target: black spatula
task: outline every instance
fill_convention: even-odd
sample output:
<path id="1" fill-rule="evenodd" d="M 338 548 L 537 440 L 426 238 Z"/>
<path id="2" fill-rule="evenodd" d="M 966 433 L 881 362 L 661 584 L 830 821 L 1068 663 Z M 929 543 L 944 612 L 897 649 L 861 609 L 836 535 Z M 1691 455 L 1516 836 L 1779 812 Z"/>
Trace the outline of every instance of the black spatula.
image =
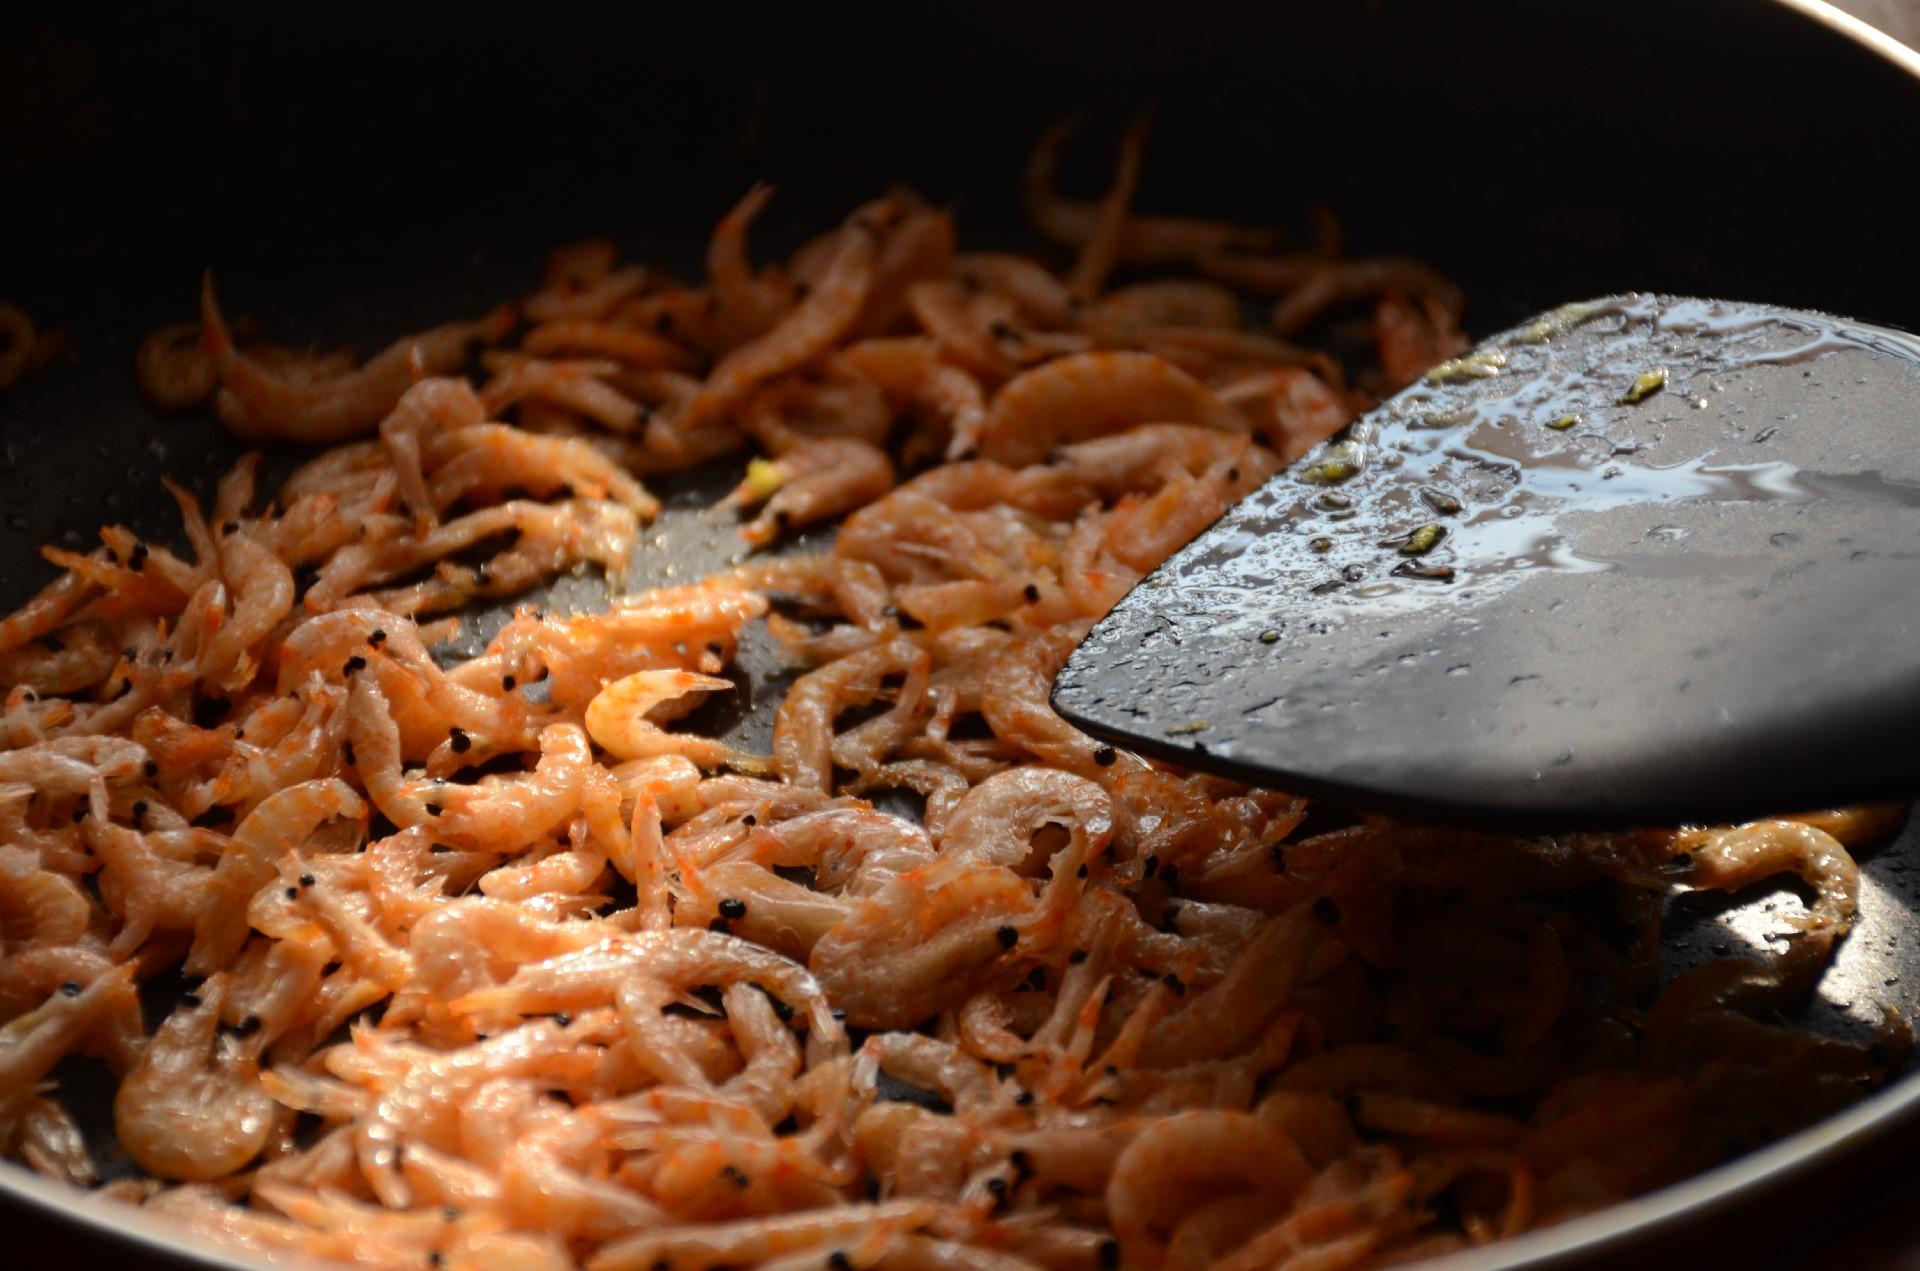
<path id="1" fill-rule="evenodd" d="M 1568 306 L 1492 338 L 1391 399 L 1257 491 L 1153 573 L 1095 628 L 1056 680 L 1055 707 L 1086 731 L 1161 758 L 1384 812 L 1530 828 L 1728 818 L 1920 793 L 1920 339 L 1814 313 L 1700 299 L 1626 297 Z"/>

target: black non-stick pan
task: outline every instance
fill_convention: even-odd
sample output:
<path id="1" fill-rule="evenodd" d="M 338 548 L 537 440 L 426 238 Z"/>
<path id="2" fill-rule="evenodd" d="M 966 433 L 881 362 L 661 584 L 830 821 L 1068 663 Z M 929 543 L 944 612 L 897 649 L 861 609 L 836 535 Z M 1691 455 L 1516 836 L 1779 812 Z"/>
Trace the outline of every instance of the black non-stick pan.
<path id="1" fill-rule="evenodd" d="M 1102 128 L 1149 104 L 1156 112 L 1142 206 L 1256 222 L 1300 221 L 1313 203 L 1337 209 L 1357 250 L 1408 252 L 1432 260 L 1466 286 L 1476 332 L 1566 297 L 1641 289 L 1758 299 L 1920 327 L 1920 58 L 1845 22 L 1815 0 L 1618 0 L 1578 5 L 1525 0 L 1287 0 L 1181 3 L 749 6 L 708 1 L 682 6 L 435 11 L 388 6 L 128 7 L 16 4 L 0 24 L 0 297 L 67 331 L 70 351 L 0 401 L 0 602 L 17 603 L 49 576 L 36 545 L 88 546 L 104 520 L 165 540 L 175 529 L 160 473 L 206 488 L 236 452 L 206 418 L 159 419 L 138 403 L 130 369 L 136 341 L 156 324 L 191 317 L 200 271 L 213 265 L 230 307 L 258 315 L 274 339 L 378 346 L 400 334 L 529 290 L 550 245 L 590 234 L 613 235 L 634 256 L 695 270 L 709 225 L 757 178 L 779 185 L 765 248 L 788 246 L 896 178 L 955 208 L 966 241 L 1029 246 L 1016 206 L 1019 165 L 1038 129 L 1061 115 L 1090 111 L 1082 177 L 1094 182 L 1111 152 L 1095 144 Z M 1772 1256 L 1806 1209 L 1777 1199 L 1898 1128 L 1920 1091 L 1912 1075 L 1830 1122 L 1643 1201 L 1490 1249 L 1461 1265 L 1500 1267 L 1615 1256 L 1657 1235 L 1661 1249 Z M 1841 1030 L 1863 1027 L 1884 1000 L 1912 1014 L 1920 978 L 1920 832 L 1912 828 L 1865 861 L 1861 919 L 1808 1011 Z M 129 1212 L 94 1208 L 0 1165 L 0 1218 L 14 1266 L 34 1248 L 87 1265 L 204 1256 L 141 1233 Z M 734 548 L 730 528 L 695 513 L 730 477 L 712 472 L 683 481 L 632 582 L 710 568 Z M 1788 895 L 1672 915 L 1671 966 L 1765 940 L 1797 902 Z M 748 650 L 745 712 L 713 721 L 753 738 L 780 691 L 770 658 Z"/>

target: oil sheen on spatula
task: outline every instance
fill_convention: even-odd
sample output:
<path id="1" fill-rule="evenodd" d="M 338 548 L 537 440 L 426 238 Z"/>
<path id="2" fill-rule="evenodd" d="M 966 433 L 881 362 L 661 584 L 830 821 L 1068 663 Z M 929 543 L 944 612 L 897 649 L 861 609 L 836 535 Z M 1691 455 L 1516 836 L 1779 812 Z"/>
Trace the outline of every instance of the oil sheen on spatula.
<path id="1" fill-rule="evenodd" d="M 1806 312 L 1719 301 L 1635 296 L 1570 305 L 1496 336 L 1406 389 L 1262 487 L 1140 584 L 1088 637 L 1057 679 L 1055 707 L 1088 732 L 1161 758 L 1379 811 L 1519 828 L 1650 823 L 1750 816 L 1920 793 L 1920 341 L 1899 332 Z"/>

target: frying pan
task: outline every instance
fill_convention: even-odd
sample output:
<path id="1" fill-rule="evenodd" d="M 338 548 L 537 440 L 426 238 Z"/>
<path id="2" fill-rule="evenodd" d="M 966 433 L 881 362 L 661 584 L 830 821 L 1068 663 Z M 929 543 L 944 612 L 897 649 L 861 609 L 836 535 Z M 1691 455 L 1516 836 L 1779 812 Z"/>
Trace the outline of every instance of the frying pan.
<path id="1" fill-rule="evenodd" d="M 40 542 L 84 547 L 102 520 L 166 541 L 176 533 L 156 478 L 163 470 L 205 490 L 236 452 L 207 419 L 157 419 L 140 406 L 132 388 L 131 353 L 143 332 L 190 315 L 200 270 L 212 264 L 232 308 L 257 314 L 275 339 L 364 347 L 531 289 L 547 246 L 590 234 L 614 234 L 631 255 L 694 271 L 710 224 L 756 178 L 781 189 L 759 250 L 784 248 L 897 177 L 955 209 L 967 242 L 1029 247 L 1014 195 L 1026 145 L 1048 119 L 1091 110 L 1090 134 L 1151 103 L 1156 121 L 1142 206 L 1258 222 L 1296 220 L 1322 202 L 1340 211 L 1356 251 L 1411 251 L 1459 278 L 1476 332 L 1579 294 L 1642 289 L 1766 300 L 1920 327 L 1920 57 L 1843 19 L 1817 0 L 1612 0 L 1578 8 L 1538 0 L 1019 5 L 1001 0 L 909 11 L 861 2 L 818 12 L 716 3 L 608 13 L 550 7 L 498 25 L 470 11 L 15 5 L 0 48 L 0 290 L 47 326 L 66 325 L 73 351 L 0 400 L 0 602 L 28 596 L 47 577 Z M 1453 1265 L 1492 1268 L 1619 1258 L 1653 1237 L 1739 1249 L 1739 1218 L 1771 1187 L 1818 1187 L 1835 1159 L 1870 1159 L 1920 1100 L 1919 1074 L 1822 1125 L 1646 1199 L 1481 1252 Z M 1920 831 L 1910 828 L 1864 862 L 1862 920 L 1808 1008 L 1816 1023 L 1856 1030 L 1889 1000 L 1911 1014 L 1920 982 Z M 0 1166 L 0 1202 L 13 1238 L 84 1260 L 236 1265 Z M 670 484 L 665 540 L 644 550 L 631 583 L 710 568 L 734 549 L 731 530 L 696 511 L 732 474 L 695 474 Z M 1670 971 L 1729 948 L 1753 946 L 1798 902 L 1789 894 L 1714 909 L 1676 900 Z M 782 685 L 768 649 L 745 652 L 741 705 L 704 721 L 750 743 L 763 739 Z M 1079 173 L 1092 189 L 1111 150 L 1088 141 Z M 1779 1223 L 1745 1222 L 1776 1258 Z M 587 603 L 586 580 L 560 583 L 561 599 Z"/>

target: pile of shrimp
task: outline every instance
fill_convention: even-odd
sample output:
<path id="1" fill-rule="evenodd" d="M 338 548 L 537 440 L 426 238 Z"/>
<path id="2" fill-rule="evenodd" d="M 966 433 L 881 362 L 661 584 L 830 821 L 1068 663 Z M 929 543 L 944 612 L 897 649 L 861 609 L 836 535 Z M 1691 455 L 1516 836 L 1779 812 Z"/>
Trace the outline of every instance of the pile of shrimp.
<path id="1" fill-rule="evenodd" d="M 1462 349 L 1459 292 L 1417 261 L 1346 257 L 1330 220 L 1303 245 L 1279 232 L 1134 212 L 1142 137 L 1132 131 L 1103 197 L 1059 196 L 1050 133 L 1031 160 L 1026 200 L 1053 257 L 958 251 L 950 214 L 903 192 L 876 199 L 778 265 L 754 265 L 746 243 L 772 191 L 757 187 L 718 223 L 698 286 L 586 242 L 557 252 L 536 295 L 402 341 L 370 360 L 265 347 L 225 317 L 209 280 L 197 324 L 155 333 L 138 358 L 142 392 L 169 409 L 207 402 L 241 438 L 327 445 L 270 493 L 249 456 L 203 502 L 177 485 L 183 551 L 108 525 L 92 553 L 45 549 L 60 575 L 0 626 L 0 1148 L 43 1174 L 104 1192 L 237 1249 L 402 1268 L 1338 1268 L 1403 1264 L 1570 1218 L 1706 1166 L 1853 1099 L 1900 1058 L 1899 1022 L 1873 1047 L 1817 1036 L 1785 1022 L 1853 921 L 1859 875 L 1847 848 L 1888 832 L 1884 808 L 1708 828 L 1528 839 L 1333 816 L 1297 797 L 1189 773 L 1095 742 L 1049 709 L 1049 682 L 1079 638 L 1134 582 L 1241 496 L 1385 394 Z M 647 476 L 731 456 L 746 474 L 722 506 L 754 548 L 839 520 L 828 551 L 748 554 L 726 573 L 568 614 L 521 604 L 476 657 L 446 656 L 463 608 L 593 566 L 617 581 L 657 508 Z M 1710 961 L 1660 986 L 1661 905 L 1677 889 L 1739 890 L 1783 875 L 1812 895 L 1782 951 Z M 683 727 L 760 625 L 795 670 L 764 755 Z M 73 1073 L 111 1074 L 115 1146 L 86 1141 L 67 1098 Z M 1352 369 L 1300 339 L 1364 333 L 1374 354 Z"/>

